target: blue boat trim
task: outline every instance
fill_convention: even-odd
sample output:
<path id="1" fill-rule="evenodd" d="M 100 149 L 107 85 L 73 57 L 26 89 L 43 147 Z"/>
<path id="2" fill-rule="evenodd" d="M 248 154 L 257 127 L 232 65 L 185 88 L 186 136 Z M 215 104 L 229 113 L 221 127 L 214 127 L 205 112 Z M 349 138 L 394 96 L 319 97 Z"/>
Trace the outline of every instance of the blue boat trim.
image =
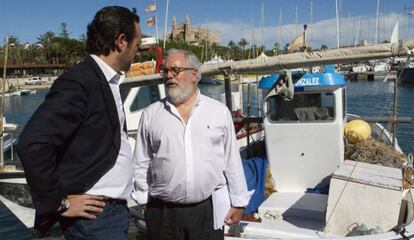
<path id="1" fill-rule="evenodd" d="M 324 69 L 325 69 L 325 73 L 307 73 L 301 76 L 299 80 L 295 84 L 295 91 L 305 91 L 304 87 L 309 88 L 309 87 L 316 88 L 324 88 L 341 87 L 347 85 L 343 75 L 335 72 L 333 65 L 326 65 Z M 276 73 L 272 75 L 262 78 L 259 83 L 259 89 L 268 89 L 272 88 L 274 84 L 278 81 L 280 77 L 280 73 Z"/>

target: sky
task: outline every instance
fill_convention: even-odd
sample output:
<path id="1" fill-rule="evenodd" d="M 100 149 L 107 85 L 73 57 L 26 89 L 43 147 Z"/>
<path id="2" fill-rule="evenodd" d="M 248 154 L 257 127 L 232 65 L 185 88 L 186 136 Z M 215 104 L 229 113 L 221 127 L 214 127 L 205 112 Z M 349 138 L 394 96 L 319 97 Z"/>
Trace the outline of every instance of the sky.
<path id="1" fill-rule="evenodd" d="M 167 28 L 167 33 L 171 32 L 172 17 L 176 16 L 178 24 L 184 21 L 187 14 L 190 18 L 192 26 L 201 26 L 221 33 L 221 44 L 226 46 L 231 39 L 237 43 L 243 36 L 249 43 L 254 42 L 259 45 L 264 45 L 268 48 L 272 48 L 275 42 L 279 42 L 283 46 L 294 39 L 302 30 L 305 23 L 309 26 L 308 38 L 310 46 L 318 49 L 322 44 L 331 47 L 336 47 L 336 23 L 335 0 L 169 0 Z M 0 9 L 0 39 L 4 40 L 7 34 L 17 36 L 21 43 L 36 43 L 38 36 L 48 31 L 60 32 L 61 23 L 65 22 L 71 38 L 79 38 L 81 34 L 86 33 L 86 27 L 98 10 L 104 6 L 117 5 L 126 7 L 131 9 L 135 7 L 141 19 L 142 32 L 148 35 L 156 36 L 155 27 L 146 27 L 145 22 L 152 14 L 143 11 L 153 0 L 1 0 Z M 371 43 L 375 41 L 376 17 L 377 0 L 339 0 L 341 22 L 340 27 L 341 45 L 348 45 L 364 39 Z M 414 16 L 409 16 L 410 7 L 414 7 L 414 0 L 379 0 L 379 41 L 388 40 L 396 22 L 399 21 L 399 36 L 401 40 L 414 38 Z M 166 0 L 157 0 L 157 18 L 160 38 L 162 38 L 165 24 Z M 282 13 L 280 24 L 280 12 Z"/>

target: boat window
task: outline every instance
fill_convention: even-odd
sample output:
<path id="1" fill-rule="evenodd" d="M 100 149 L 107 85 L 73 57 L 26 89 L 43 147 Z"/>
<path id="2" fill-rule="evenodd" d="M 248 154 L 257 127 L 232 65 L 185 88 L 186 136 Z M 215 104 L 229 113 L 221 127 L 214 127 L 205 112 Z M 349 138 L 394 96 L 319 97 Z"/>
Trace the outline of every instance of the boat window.
<path id="1" fill-rule="evenodd" d="M 271 97 L 267 100 L 268 102 L 268 118 L 273 122 L 322 122 L 333 121 L 335 118 L 335 100 L 334 96 L 332 92 L 325 92 L 321 93 L 307 93 L 295 94 L 293 101 L 285 101 L 278 95 Z"/>
<path id="2" fill-rule="evenodd" d="M 142 109 L 159 100 L 160 100 L 160 95 L 159 90 L 157 85 L 152 85 L 148 86 L 144 86 L 140 87 L 130 107 L 130 112 L 136 111 Z"/>

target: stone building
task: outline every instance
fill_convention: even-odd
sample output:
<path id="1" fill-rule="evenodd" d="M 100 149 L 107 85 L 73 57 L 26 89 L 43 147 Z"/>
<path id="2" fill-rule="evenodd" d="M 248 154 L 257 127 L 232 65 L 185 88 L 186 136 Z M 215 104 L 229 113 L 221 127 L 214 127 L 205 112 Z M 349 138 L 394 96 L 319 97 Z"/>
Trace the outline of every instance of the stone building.
<path id="1" fill-rule="evenodd" d="M 214 43 L 220 46 L 221 44 L 221 36 L 220 32 L 209 31 L 208 29 L 200 27 L 191 27 L 189 15 L 188 17 L 187 15 L 185 23 L 177 25 L 176 18 L 174 15 L 172 25 L 172 32 L 169 39 L 176 40 L 180 40 L 197 46 L 202 45 L 203 41 L 206 41 L 210 45 Z"/>

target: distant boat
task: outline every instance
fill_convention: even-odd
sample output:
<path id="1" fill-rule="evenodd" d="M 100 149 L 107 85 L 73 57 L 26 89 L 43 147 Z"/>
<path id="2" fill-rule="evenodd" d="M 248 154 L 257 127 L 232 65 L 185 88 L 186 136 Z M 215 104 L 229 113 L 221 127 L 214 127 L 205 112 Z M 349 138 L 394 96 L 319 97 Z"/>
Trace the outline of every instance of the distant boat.
<path id="1" fill-rule="evenodd" d="M 367 72 L 371 69 L 370 66 L 363 64 L 359 64 L 356 66 L 352 67 L 352 72 L 359 73 L 363 73 Z"/>
<path id="2" fill-rule="evenodd" d="M 21 94 L 19 95 L 27 95 L 34 94 L 38 91 L 35 90 L 24 89 L 20 90 Z"/>

